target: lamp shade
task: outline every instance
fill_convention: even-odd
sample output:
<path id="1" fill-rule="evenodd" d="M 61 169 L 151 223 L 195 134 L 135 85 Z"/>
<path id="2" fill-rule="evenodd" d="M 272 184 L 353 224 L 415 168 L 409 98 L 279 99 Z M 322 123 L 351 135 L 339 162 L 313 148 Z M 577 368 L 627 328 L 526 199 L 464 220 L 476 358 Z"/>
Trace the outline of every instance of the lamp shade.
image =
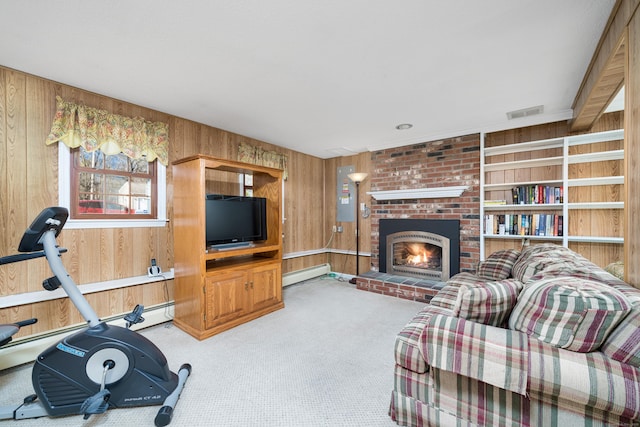
<path id="1" fill-rule="evenodd" d="M 350 180 L 354 182 L 359 183 L 363 181 L 367 178 L 368 174 L 367 173 L 359 172 L 361 173 L 355 172 L 347 175 Z"/>

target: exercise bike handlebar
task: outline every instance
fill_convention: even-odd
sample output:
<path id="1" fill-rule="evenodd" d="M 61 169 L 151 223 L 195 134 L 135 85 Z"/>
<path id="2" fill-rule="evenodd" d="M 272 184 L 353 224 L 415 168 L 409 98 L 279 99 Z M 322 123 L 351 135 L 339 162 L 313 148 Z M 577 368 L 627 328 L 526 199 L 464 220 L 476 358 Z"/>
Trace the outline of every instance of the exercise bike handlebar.
<path id="1" fill-rule="evenodd" d="M 50 267 L 55 276 L 59 279 L 63 288 L 73 303 L 91 327 L 99 325 L 100 321 L 97 315 L 68 273 L 61 260 L 59 251 L 56 245 L 56 229 L 52 229 L 44 232 L 40 241 L 43 245 L 45 254 Z"/>
<path id="2" fill-rule="evenodd" d="M 43 250 L 36 252 L 20 254 L 8 255 L 0 258 L 0 265 L 9 264 L 11 263 L 24 261 L 41 257 L 45 257 L 46 255 Z M 63 253 L 67 252 L 67 248 L 58 248 L 58 253 Z"/>

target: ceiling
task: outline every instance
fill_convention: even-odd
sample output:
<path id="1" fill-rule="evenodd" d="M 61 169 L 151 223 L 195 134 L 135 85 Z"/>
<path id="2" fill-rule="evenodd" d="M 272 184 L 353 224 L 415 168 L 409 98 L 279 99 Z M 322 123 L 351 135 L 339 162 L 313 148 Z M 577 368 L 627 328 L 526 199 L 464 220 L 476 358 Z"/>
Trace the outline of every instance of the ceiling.
<path id="1" fill-rule="evenodd" d="M 402 0 L 231 0 L 122 0 L 100 1 L 0 0 L 0 65 L 178 116 L 322 158 L 329 158 L 483 131 L 506 129 L 571 118 L 572 104 L 616 0 Z M 542 105 L 544 113 L 507 121 L 507 112 Z M 396 130 L 400 123 L 412 123 L 412 129 Z"/>

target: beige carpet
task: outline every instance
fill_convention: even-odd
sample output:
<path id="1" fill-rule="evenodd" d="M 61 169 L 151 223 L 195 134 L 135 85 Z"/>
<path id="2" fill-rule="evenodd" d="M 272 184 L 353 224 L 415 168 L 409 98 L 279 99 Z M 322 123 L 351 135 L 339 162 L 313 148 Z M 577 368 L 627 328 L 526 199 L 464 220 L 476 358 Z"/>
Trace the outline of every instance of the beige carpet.
<path id="1" fill-rule="evenodd" d="M 165 354 L 173 371 L 187 361 L 194 368 L 173 415 L 171 426 L 311 426 L 336 426 L 389 427 L 396 426 L 387 415 L 393 380 L 393 345 L 396 334 L 424 304 L 357 290 L 353 285 L 327 277 L 323 277 L 284 288 L 285 308 L 256 320 L 203 341 L 198 341 L 169 323 L 143 330 L 142 334 L 154 342 Z M 57 425 L 72 426 L 153 426 L 158 406 L 111 410 L 84 420 L 79 416 L 15 421 L 17 427 Z M 13 404 L 32 392 L 29 365 L 0 372 L 0 406 Z M 13 421 L 3 421 L 0 426 L 8 425 Z"/>

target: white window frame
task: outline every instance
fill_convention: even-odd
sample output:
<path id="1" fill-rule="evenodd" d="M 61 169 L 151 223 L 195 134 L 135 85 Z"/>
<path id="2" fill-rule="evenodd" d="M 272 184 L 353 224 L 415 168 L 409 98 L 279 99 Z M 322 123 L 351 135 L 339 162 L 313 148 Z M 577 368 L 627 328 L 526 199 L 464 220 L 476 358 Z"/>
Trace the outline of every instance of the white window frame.
<path id="1" fill-rule="evenodd" d="M 157 176 L 157 219 L 75 219 L 69 218 L 65 225 L 65 229 L 87 229 L 106 228 L 163 227 L 167 224 L 166 193 L 166 167 L 156 160 L 157 164 L 156 172 Z M 71 191 L 70 187 L 71 183 L 71 150 L 64 143 L 58 142 L 58 200 L 59 206 L 65 207 L 71 211 Z"/>

